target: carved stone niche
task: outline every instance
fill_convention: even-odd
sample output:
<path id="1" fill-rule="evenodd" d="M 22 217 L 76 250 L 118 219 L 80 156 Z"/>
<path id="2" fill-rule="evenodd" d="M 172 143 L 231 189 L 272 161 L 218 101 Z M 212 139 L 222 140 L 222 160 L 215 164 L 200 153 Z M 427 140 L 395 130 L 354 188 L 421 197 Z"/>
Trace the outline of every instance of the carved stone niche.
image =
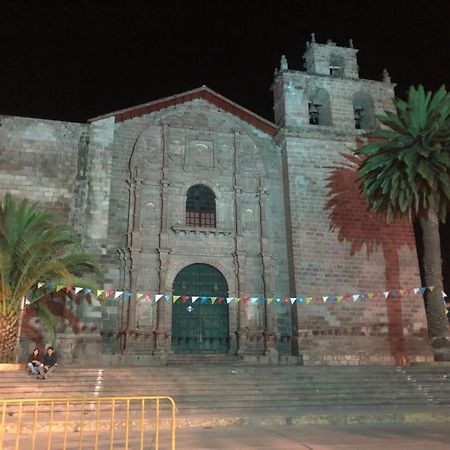
<path id="1" fill-rule="evenodd" d="M 212 141 L 200 140 L 191 140 L 188 145 L 186 153 L 186 159 L 185 163 L 189 166 L 211 168 L 214 166 L 214 146 Z"/>
<path id="2" fill-rule="evenodd" d="M 150 127 L 142 132 L 137 139 L 133 147 L 133 150 L 130 159 L 130 167 L 138 167 L 145 170 L 145 168 L 154 164 L 159 164 L 162 159 L 161 138 L 159 129 L 152 128 Z"/>
<path id="3" fill-rule="evenodd" d="M 220 144 L 219 149 L 217 157 L 217 165 L 221 168 L 226 168 L 230 166 L 231 164 L 231 150 L 229 145 L 225 144 Z"/>

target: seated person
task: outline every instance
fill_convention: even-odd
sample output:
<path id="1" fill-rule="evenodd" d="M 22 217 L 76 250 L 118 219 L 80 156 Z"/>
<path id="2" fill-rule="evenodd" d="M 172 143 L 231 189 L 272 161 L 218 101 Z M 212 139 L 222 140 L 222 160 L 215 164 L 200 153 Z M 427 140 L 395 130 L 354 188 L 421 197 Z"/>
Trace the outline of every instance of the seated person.
<path id="1" fill-rule="evenodd" d="M 31 375 L 37 375 L 40 367 L 42 366 L 42 358 L 39 350 L 36 346 L 36 349 L 35 347 L 30 355 L 29 355 L 27 364 L 28 372 Z"/>
<path id="2" fill-rule="evenodd" d="M 48 347 L 47 350 L 46 354 L 43 359 L 42 362 L 43 363 L 41 367 L 39 367 L 39 378 L 43 380 L 45 380 L 47 376 L 57 365 L 57 357 L 55 352 L 54 351 L 53 347 Z"/>

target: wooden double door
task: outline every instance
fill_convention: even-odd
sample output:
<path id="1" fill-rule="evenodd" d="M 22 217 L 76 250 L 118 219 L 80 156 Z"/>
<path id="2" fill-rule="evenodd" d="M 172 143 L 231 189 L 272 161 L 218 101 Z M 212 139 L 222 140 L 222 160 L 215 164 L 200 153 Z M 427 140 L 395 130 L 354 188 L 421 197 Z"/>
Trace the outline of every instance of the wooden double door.
<path id="1" fill-rule="evenodd" d="M 229 345 L 229 309 L 226 300 L 228 293 L 228 286 L 225 278 L 219 270 L 207 264 L 192 264 L 180 271 L 174 281 L 173 288 L 173 295 L 188 296 L 189 298 L 180 299 L 172 305 L 172 350 L 179 353 L 197 353 L 214 352 L 223 353 L 228 351 Z M 210 297 L 220 297 L 224 300 L 213 302 Z M 199 297 L 193 303 L 192 296 Z"/>

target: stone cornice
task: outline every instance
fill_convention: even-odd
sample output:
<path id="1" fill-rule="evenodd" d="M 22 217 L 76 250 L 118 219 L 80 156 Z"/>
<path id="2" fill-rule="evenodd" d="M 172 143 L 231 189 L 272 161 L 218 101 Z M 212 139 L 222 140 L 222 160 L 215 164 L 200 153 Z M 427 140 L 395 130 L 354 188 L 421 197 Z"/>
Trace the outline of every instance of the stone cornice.
<path id="1" fill-rule="evenodd" d="M 186 235 L 190 234 L 201 235 L 231 235 L 233 230 L 229 229 L 217 228 L 201 227 L 195 227 L 179 225 L 172 225 L 171 228 L 177 235 L 183 234 Z"/>

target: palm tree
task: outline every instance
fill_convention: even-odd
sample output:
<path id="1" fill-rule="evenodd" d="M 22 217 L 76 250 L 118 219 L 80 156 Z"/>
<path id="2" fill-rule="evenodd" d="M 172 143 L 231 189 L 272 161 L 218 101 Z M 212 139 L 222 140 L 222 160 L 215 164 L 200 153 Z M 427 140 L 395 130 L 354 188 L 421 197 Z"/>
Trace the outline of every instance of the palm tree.
<path id="1" fill-rule="evenodd" d="M 25 299 L 32 303 L 36 302 L 46 293 L 46 283 L 63 283 L 69 286 L 93 286 L 95 283 L 79 278 L 84 274 L 97 271 L 97 264 L 94 258 L 82 252 L 78 246 L 75 232 L 67 226 L 57 223 L 53 214 L 39 210 L 38 204 L 30 204 L 26 199 L 17 204 L 8 192 L 0 203 L 0 362 L 13 362 L 17 347 L 17 340 Z M 43 282 L 45 287 L 38 288 Z"/>
<path id="2" fill-rule="evenodd" d="M 422 85 L 417 88 L 410 86 L 407 101 L 395 99 L 394 104 L 396 112 L 387 112 L 377 118 L 384 127 L 367 134 L 373 141 L 357 150 L 356 154 L 366 156 L 359 168 L 360 189 L 375 212 L 384 211 L 389 223 L 396 217 L 408 217 L 412 220 L 418 219 L 422 229 L 424 253 L 423 257 L 424 281 L 427 286 L 434 286 L 434 291 L 426 293 L 425 304 L 430 336 L 437 360 L 450 360 L 450 345 L 449 328 L 442 296 L 442 268 L 439 233 L 439 220 L 445 222 L 450 204 L 450 95 L 443 85 L 436 93 L 426 92 Z"/>

